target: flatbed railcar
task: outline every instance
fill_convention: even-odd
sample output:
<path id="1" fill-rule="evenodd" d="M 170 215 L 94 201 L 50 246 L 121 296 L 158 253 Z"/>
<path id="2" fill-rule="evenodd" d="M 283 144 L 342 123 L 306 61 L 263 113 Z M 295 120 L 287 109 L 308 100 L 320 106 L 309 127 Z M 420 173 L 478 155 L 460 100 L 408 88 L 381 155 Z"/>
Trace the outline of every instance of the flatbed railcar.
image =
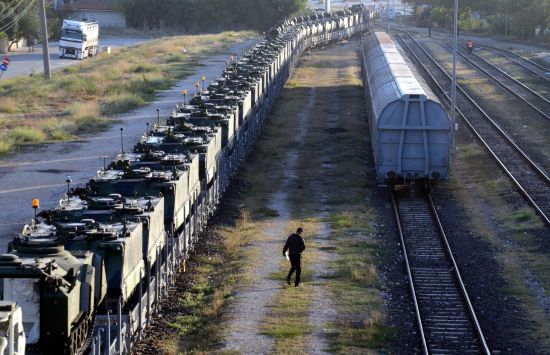
<path id="1" fill-rule="evenodd" d="M 235 173 L 259 136 L 262 126 L 280 91 L 291 74 L 301 54 L 305 49 L 344 40 L 367 29 L 368 17 L 361 7 L 351 11 L 284 20 L 272 29 L 268 35 L 239 60 L 229 63 L 221 75 L 186 104 L 176 107 L 166 122 L 158 122 L 148 129 L 131 151 L 122 151 L 112 162 L 98 170 L 85 186 L 69 189 L 60 200 L 57 208 L 41 212 L 10 244 L 9 254 L 0 255 L 0 299 L 20 303 L 26 333 L 32 336 L 32 348 L 45 353 L 81 354 L 92 348 L 103 353 L 128 354 L 161 305 L 161 301 L 178 270 L 184 265 Z"/>

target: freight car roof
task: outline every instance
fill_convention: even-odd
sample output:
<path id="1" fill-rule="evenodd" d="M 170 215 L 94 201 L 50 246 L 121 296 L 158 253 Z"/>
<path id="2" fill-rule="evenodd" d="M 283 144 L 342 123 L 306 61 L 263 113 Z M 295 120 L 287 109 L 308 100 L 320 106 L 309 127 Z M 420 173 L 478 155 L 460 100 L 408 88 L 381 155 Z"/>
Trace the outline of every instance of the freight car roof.
<path id="1" fill-rule="evenodd" d="M 415 73 L 413 68 L 410 64 L 403 56 L 401 50 L 397 48 L 389 35 L 384 32 L 377 32 L 365 37 L 366 58 L 365 58 L 369 88 L 371 95 L 374 114 L 377 118 L 387 105 L 406 96 L 425 96 L 430 100 L 437 102 L 439 101 L 423 80 Z"/>
<path id="2" fill-rule="evenodd" d="M 379 47 L 382 52 L 384 57 L 393 76 L 396 84 L 402 96 L 405 95 L 427 95 L 424 90 L 395 46 L 392 40 L 386 32 L 376 32 L 375 35 L 379 43 Z"/>

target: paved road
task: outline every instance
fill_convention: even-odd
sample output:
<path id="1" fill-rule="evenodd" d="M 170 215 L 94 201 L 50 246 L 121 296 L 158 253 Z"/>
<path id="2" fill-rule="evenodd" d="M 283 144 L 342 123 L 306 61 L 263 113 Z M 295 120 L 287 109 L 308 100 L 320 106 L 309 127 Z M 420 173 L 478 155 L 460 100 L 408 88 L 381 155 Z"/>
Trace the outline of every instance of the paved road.
<path id="1" fill-rule="evenodd" d="M 108 163 L 120 149 L 120 127 L 124 128 L 124 144 L 126 149 L 134 145 L 146 129 L 146 123 L 156 120 L 156 108 L 160 107 L 163 118 L 171 112 L 175 105 L 182 102 L 181 89 L 186 88 L 192 89 L 195 83 L 204 75 L 208 78 L 214 78 L 221 74 L 227 59 L 231 56 L 236 56 L 253 44 L 253 39 L 243 43 L 235 44 L 222 53 L 200 61 L 194 74 L 176 83 L 171 89 L 161 92 L 153 103 L 136 109 L 129 113 L 118 117 L 118 122 L 105 131 L 85 136 L 78 142 L 63 142 L 26 147 L 19 153 L 0 159 L 0 254 L 5 252 L 8 243 L 24 224 L 29 222 L 33 215 L 31 204 L 33 198 L 40 198 L 42 209 L 55 207 L 66 190 L 65 175 L 70 175 L 75 184 L 83 184 L 94 175 L 103 163 L 102 157 L 106 156 Z"/>
<path id="2" fill-rule="evenodd" d="M 27 76 L 33 72 L 38 73 L 43 72 L 43 67 L 42 46 L 37 45 L 34 52 L 29 52 L 27 47 L 21 48 L 6 55 L 2 55 L 3 57 L 7 56 L 12 60 L 8 70 L 3 74 L 2 79 L 12 78 L 19 76 Z M 100 40 L 100 46 L 109 46 L 114 48 L 119 47 L 125 47 L 134 46 L 154 40 L 150 38 L 106 38 Z M 50 65 L 52 70 L 58 69 L 67 66 L 79 64 L 81 61 L 73 59 L 62 59 L 58 57 L 58 48 L 59 42 L 49 42 L 50 60 Z"/>

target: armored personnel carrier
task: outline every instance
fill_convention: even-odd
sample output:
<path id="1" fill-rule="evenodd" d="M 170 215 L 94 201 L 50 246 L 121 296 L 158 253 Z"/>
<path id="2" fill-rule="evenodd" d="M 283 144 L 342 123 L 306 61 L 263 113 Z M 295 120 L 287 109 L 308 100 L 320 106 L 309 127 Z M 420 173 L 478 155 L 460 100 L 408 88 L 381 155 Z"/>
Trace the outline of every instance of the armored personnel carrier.
<path id="1" fill-rule="evenodd" d="M 105 272 L 102 258 L 86 248 L 68 251 L 56 237 L 55 227 L 43 224 L 26 226 L 22 234 L 10 244 L 10 254 L 0 255 L 0 271 L 2 290 L 2 300 L 16 302 L 23 310 L 23 324 L 26 336 L 27 348 L 39 350 L 52 354 L 75 353 L 83 346 L 82 340 L 87 338 L 92 328 L 96 308 L 103 303 L 106 295 Z"/>

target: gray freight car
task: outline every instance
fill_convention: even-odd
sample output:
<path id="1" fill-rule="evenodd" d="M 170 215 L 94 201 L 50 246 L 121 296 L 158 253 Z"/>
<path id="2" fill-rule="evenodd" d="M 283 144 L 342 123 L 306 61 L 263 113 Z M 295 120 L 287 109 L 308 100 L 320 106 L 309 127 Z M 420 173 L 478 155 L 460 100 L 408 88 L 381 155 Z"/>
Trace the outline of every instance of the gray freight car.
<path id="1" fill-rule="evenodd" d="M 366 34 L 362 39 L 364 81 L 369 112 L 371 134 L 376 166 L 377 178 L 380 183 L 391 183 L 445 179 L 448 177 L 451 145 L 451 122 L 445 109 L 425 83 L 411 68 L 388 34 L 380 32 Z"/>

